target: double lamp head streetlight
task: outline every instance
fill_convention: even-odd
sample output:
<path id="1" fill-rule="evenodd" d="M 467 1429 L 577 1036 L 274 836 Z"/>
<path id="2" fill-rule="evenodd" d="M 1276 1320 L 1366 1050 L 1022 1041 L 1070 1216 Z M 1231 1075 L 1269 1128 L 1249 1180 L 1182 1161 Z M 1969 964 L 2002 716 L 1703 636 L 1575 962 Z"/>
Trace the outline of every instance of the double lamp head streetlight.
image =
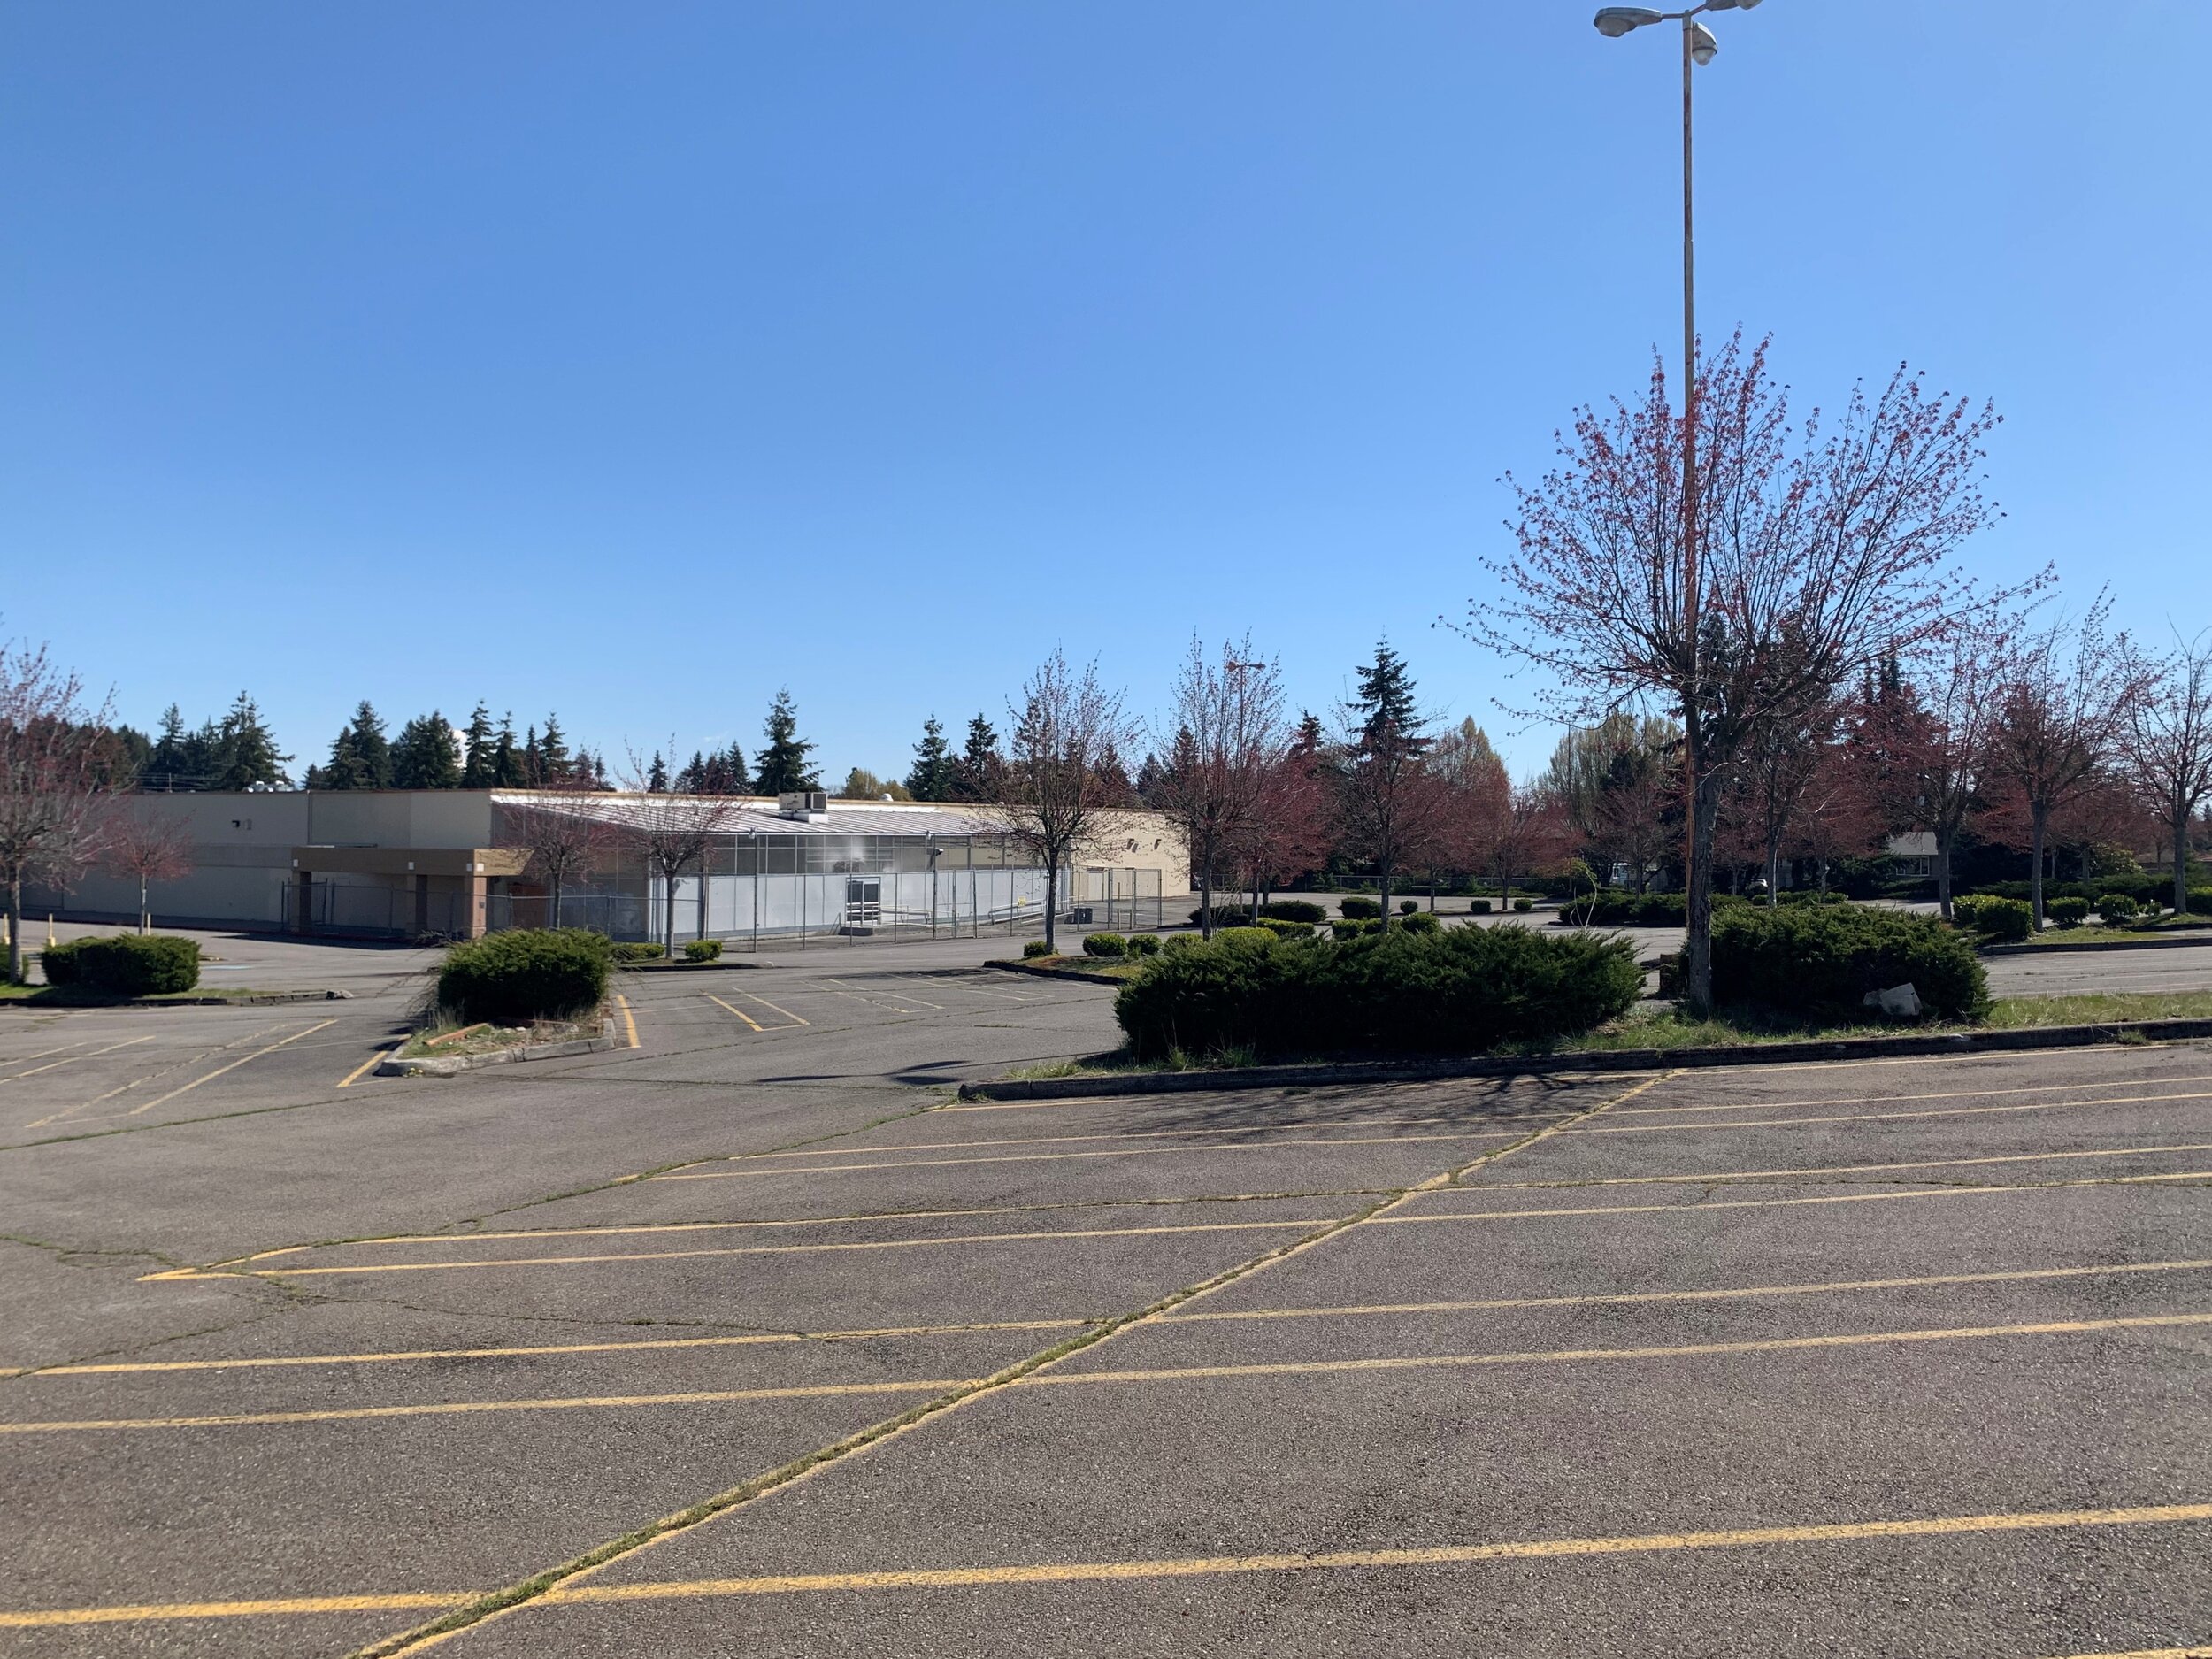
<path id="1" fill-rule="evenodd" d="M 1594 18 L 1594 27 L 1608 38 L 1619 38 L 1640 27 L 1664 21 L 1681 20 L 1690 39 L 1690 54 L 1701 66 L 1709 62 L 1718 50 L 1717 41 L 1709 29 L 1694 19 L 1706 12 L 1755 8 L 1762 0 L 1709 0 L 1685 12 L 1667 12 L 1647 7 L 1610 5 L 1601 8 Z"/>

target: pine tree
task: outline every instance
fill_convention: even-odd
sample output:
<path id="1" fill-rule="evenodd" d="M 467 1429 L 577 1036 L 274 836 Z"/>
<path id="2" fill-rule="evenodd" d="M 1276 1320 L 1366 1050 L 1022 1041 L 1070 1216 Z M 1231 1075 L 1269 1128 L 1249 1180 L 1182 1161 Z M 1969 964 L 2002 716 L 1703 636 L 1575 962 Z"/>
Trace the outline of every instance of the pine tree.
<path id="1" fill-rule="evenodd" d="M 652 794 L 664 794 L 669 792 L 669 776 L 664 757 L 657 750 L 651 760 L 646 787 L 647 792 Z"/>
<path id="2" fill-rule="evenodd" d="M 968 725 L 964 749 L 955 767 L 952 798 L 965 802 L 987 802 L 995 800 L 1001 792 L 1000 777 L 1003 764 L 998 747 L 999 738 L 985 715 L 979 712 Z"/>
<path id="3" fill-rule="evenodd" d="M 819 787 L 810 757 L 816 745 L 798 738 L 795 710 L 787 689 L 779 691 L 763 727 L 767 742 L 758 757 L 755 787 L 764 795 Z"/>
<path id="4" fill-rule="evenodd" d="M 557 717 L 549 712 L 543 735 L 539 743 L 539 759 L 536 779 L 541 786 L 565 780 L 572 770 L 573 763 L 565 736 L 558 726 Z"/>
<path id="5" fill-rule="evenodd" d="M 459 787 L 471 789 L 483 789 L 492 787 L 495 780 L 495 733 L 486 705 L 480 700 L 473 711 L 464 736 L 465 757 L 461 773 Z"/>
<path id="6" fill-rule="evenodd" d="M 310 767 L 307 787 L 339 790 L 374 789 L 391 787 L 393 773 L 391 753 L 384 722 L 365 699 L 358 704 L 352 720 L 342 728 L 333 741 L 328 765 L 319 768 Z"/>
<path id="7" fill-rule="evenodd" d="M 1385 641 L 1379 643 L 1373 663 L 1356 669 L 1359 687 L 1354 704 L 1361 718 L 1362 736 L 1372 740 L 1385 730 L 1420 745 L 1422 721 L 1415 700 L 1415 685 L 1402 659 Z"/>
<path id="8" fill-rule="evenodd" d="M 705 760 L 702 751 L 695 750 L 693 757 L 677 774 L 673 785 L 674 792 L 695 795 L 706 793 L 708 778 Z"/>
<path id="9" fill-rule="evenodd" d="M 742 795 L 748 793 L 750 784 L 746 761 L 740 745 L 733 740 L 721 758 L 722 776 L 719 792 L 733 795 Z"/>
<path id="10" fill-rule="evenodd" d="M 284 767 L 294 757 L 278 752 L 273 735 L 269 732 L 250 694 L 242 691 L 213 733 L 211 787 L 226 791 L 241 791 L 256 788 L 291 788 L 293 780 Z"/>
<path id="11" fill-rule="evenodd" d="M 197 787 L 200 782 L 199 769 L 191 765 L 188 750 L 193 740 L 183 721 L 179 706 L 173 702 L 165 711 L 160 721 L 160 734 L 153 748 L 145 772 L 145 784 L 150 787 L 164 790 Z"/>
<path id="12" fill-rule="evenodd" d="M 527 787 L 529 778 L 524 768 L 523 757 L 517 745 L 510 714 L 503 717 L 495 740 L 491 766 L 491 783 L 493 787 L 511 788 Z"/>
<path id="13" fill-rule="evenodd" d="M 526 728 L 526 735 L 520 759 L 526 787 L 533 788 L 542 787 L 544 780 L 540 748 L 535 727 L 534 723 Z"/>
<path id="14" fill-rule="evenodd" d="M 462 765 L 454 732 L 439 710 L 407 721 L 391 749 L 391 781 L 395 787 L 415 789 L 445 789 L 461 787 Z"/>
<path id="15" fill-rule="evenodd" d="M 914 747 L 915 760 L 906 780 L 906 788 L 916 801 L 933 802 L 949 800 L 954 781 L 955 761 L 945 738 L 942 725 L 933 714 L 926 719 L 921 741 Z"/>

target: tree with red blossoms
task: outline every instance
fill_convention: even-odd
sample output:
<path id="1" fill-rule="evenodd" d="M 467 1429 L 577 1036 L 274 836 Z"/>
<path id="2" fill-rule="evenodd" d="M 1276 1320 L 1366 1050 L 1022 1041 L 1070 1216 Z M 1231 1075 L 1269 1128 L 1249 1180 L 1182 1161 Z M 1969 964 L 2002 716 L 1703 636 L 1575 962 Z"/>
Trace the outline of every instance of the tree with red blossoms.
<path id="1" fill-rule="evenodd" d="M 1993 736 L 1994 774 L 2014 795 L 2026 819 L 2032 852 L 2031 897 L 2035 927 L 2044 926 L 2044 857 L 2054 816 L 2097 787 L 2117 759 L 2119 742 L 2147 687 L 2147 675 L 2126 637 L 2110 631 L 2111 596 L 2102 592 L 2078 623 L 2062 620 L 2013 643 L 2000 674 Z"/>
<path id="2" fill-rule="evenodd" d="M 44 646 L 0 646 L 0 883 L 5 883 L 8 930 L 7 975 L 11 983 L 24 983 L 22 902 L 26 883 L 67 884 L 98 856 L 116 774 L 111 706 L 88 707 L 81 678 L 53 664 Z"/>
<path id="3" fill-rule="evenodd" d="M 112 872 L 135 879 L 138 884 L 138 933 L 146 934 L 150 927 L 149 890 L 150 882 L 178 879 L 193 870 L 189 820 L 162 813 L 145 803 L 118 804 L 109 815 L 101 840 L 104 849 L 103 863 Z"/>
<path id="4" fill-rule="evenodd" d="M 1855 388 L 1832 423 L 1815 413 L 1795 426 L 1761 345 L 1746 350 L 1739 336 L 1701 368 L 1694 405 L 1698 480 L 1694 523 L 1683 509 L 1682 421 L 1659 366 L 1638 402 L 1579 411 L 1555 468 L 1534 485 L 1517 485 L 1516 554 L 1487 564 L 1503 591 L 1471 607 L 1465 633 L 1511 654 L 1553 682 L 1538 711 L 1585 722 L 1640 698 L 1655 698 L 1684 720 L 1683 761 L 1691 805 L 1685 989 L 1694 1009 L 1710 1007 L 1712 861 L 1717 810 L 1729 777 L 1762 731 L 1801 720 L 1884 657 L 1939 636 L 1975 604 L 1970 583 L 1947 564 L 1955 549 L 1995 515 L 1979 487 L 1984 443 L 1998 419 L 1991 410 L 1927 390 L 1903 368 L 1875 396 Z M 1686 591 L 1685 552 L 1694 545 L 1700 578 L 1695 594 Z"/>

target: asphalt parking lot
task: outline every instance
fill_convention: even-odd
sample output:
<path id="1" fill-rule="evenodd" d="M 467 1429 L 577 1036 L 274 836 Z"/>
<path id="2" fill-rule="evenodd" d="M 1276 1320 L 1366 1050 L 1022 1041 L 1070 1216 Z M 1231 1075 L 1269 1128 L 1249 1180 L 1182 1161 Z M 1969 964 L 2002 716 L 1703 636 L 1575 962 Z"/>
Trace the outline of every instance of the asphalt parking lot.
<path id="1" fill-rule="evenodd" d="M 12 1017 L 0 1026 L 0 1651 L 29 1655 L 695 1655 L 900 1654 L 2097 1655 L 2186 1652 L 2212 1625 L 2212 1045 L 1276 1093 L 963 1104 L 943 1081 L 1107 1042 L 1103 992 L 983 972 L 947 948 L 892 948 L 773 971 L 627 979 L 634 1048 L 444 1081 L 342 1078 L 388 1039 L 408 985 L 322 1007 Z M 130 1120 L 107 1113 L 191 1086 Z"/>

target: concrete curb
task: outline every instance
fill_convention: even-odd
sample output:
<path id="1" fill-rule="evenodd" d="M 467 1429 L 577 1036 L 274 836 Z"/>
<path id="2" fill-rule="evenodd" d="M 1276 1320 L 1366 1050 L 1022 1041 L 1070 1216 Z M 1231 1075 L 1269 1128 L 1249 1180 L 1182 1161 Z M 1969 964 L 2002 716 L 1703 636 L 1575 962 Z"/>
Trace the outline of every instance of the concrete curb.
<path id="1" fill-rule="evenodd" d="M 1709 1048 L 1616 1050 L 1579 1054 L 1409 1062 L 1320 1064 L 1199 1071 L 1117 1074 L 1053 1079 L 1005 1079 L 961 1086 L 962 1100 L 1041 1100 L 1437 1080 L 1468 1078 L 1754 1065 L 1797 1061 L 1842 1060 L 2094 1046 L 2130 1038 L 2150 1042 L 2212 1037 L 2212 1019 L 2168 1019 L 1916 1036 L 1819 1040 Z"/>
<path id="2" fill-rule="evenodd" d="M 15 999 L 0 999 L 0 1010 L 20 1007 L 32 1012 L 64 1008 L 105 1010 L 118 1009 L 165 1009 L 213 1007 L 229 1008 L 283 1005 L 352 999 L 354 993 L 340 990 L 316 990 L 227 997 L 213 996 L 125 999 L 111 1001 L 57 999 L 46 1002 Z"/>
<path id="3" fill-rule="evenodd" d="M 601 1033 L 598 1037 L 523 1046 L 485 1054 L 385 1059 L 376 1067 L 374 1076 L 449 1077 L 464 1071 L 500 1064 L 557 1058 L 611 1050 L 617 1047 L 612 1018 L 602 1021 Z"/>
<path id="4" fill-rule="evenodd" d="M 1074 970 L 1040 966 L 1015 960 L 999 959 L 987 961 L 982 965 L 1007 972 L 1099 986 L 1118 987 L 1127 982 Z"/>
<path id="5" fill-rule="evenodd" d="M 2212 929 L 2200 936 L 2115 941 L 2096 941 L 2076 943 L 1996 945 L 1982 948 L 1978 954 L 1985 957 L 2117 951 L 2180 948 L 2212 948 Z"/>
<path id="6" fill-rule="evenodd" d="M 716 960 L 702 963 L 684 961 L 656 961 L 616 963 L 613 967 L 617 972 L 648 972 L 739 971 L 777 968 L 780 964 L 769 959 L 749 958 L 744 960 Z"/>

